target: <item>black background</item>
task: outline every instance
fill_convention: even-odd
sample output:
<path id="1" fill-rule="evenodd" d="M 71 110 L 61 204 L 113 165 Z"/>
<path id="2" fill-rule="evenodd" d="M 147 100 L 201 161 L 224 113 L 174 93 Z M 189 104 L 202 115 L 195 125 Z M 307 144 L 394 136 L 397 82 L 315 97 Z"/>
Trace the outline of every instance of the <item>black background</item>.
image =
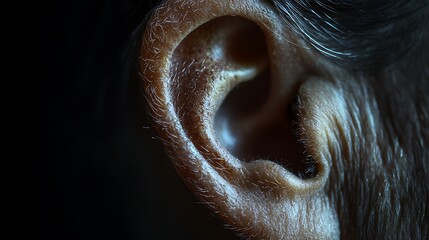
<path id="1" fill-rule="evenodd" d="M 183 184 L 164 155 L 160 142 L 155 139 L 145 112 L 140 82 L 137 75 L 136 61 L 138 48 L 139 27 L 153 3 L 149 1 L 85 1 L 81 0 L 47 4 L 38 10 L 39 26 L 38 36 L 38 73 L 42 79 L 39 90 L 39 160 L 35 169 L 40 181 L 39 232 L 42 239 L 226 239 L 233 235 L 224 229 L 222 224 L 197 202 Z"/>

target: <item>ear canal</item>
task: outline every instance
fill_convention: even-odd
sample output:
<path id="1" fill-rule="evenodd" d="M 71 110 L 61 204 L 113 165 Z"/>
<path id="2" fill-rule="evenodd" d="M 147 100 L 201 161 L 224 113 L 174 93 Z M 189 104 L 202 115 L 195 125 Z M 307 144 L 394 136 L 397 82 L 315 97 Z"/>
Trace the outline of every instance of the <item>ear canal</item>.
<path id="1" fill-rule="evenodd" d="M 299 89 L 306 76 L 305 62 L 300 55 L 302 51 L 285 40 L 285 35 L 278 35 L 286 27 L 270 8 L 257 1 L 237 1 L 237 6 L 250 5 L 241 9 L 234 5 L 213 7 L 210 0 L 200 8 L 207 10 L 207 14 L 190 12 L 186 1 L 175 9 L 166 6 L 154 14 L 145 32 L 141 52 L 141 75 L 144 81 L 145 93 L 156 129 L 177 171 L 191 190 L 229 224 L 247 234 L 261 238 L 279 238 L 286 232 L 291 236 L 305 236 L 304 226 L 296 218 L 301 215 L 310 221 L 309 225 L 314 226 L 325 216 L 335 219 L 322 192 L 328 173 L 328 163 L 301 142 L 307 138 L 300 129 L 298 115 Z M 181 15 L 182 22 L 170 21 L 171 14 L 187 10 L 187 15 Z M 308 233 L 329 231 L 322 234 L 331 234 L 332 226 L 325 228 L 313 229 Z M 306 211 L 312 207 L 319 215 L 305 215 Z"/>
<path id="2" fill-rule="evenodd" d="M 298 177 L 304 179 L 308 179 L 317 176 L 317 170 L 316 162 L 304 154 L 306 152 L 303 137 L 300 133 L 300 125 L 297 118 L 298 114 L 298 96 L 289 105 L 276 103 L 277 111 L 272 111 L 271 106 L 266 104 L 272 104 L 272 100 L 268 101 L 271 93 L 277 90 L 271 88 L 271 77 L 269 67 L 249 81 L 241 82 L 231 90 L 219 108 L 216 112 L 214 124 L 215 132 L 219 140 L 223 145 L 227 149 L 237 158 L 245 162 L 250 162 L 261 159 L 269 160 L 277 163 L 281 165 Z"/>

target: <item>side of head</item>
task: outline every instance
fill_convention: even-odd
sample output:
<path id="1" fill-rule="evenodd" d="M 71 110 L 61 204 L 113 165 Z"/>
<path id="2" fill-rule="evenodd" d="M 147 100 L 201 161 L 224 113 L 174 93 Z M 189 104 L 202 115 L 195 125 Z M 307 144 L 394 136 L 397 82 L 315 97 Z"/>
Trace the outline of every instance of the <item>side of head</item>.
<path id="1" fill-rule="evenodd" d="M 400 61 L 392 61 L 391 54 L 380 50 L 382 43 L 374 41 L 371 49 L 366 43 L 360 54 L 352 44 L 347 57 L 335 56 L 335 40 L 340 45 L 339 39 L 330 34 L 318 36 L 328 38 L 318 41 L 315 35 L 297 20 L 311 11 L 322 14 L 325 9 L 315 5 L 300 9 L 281 1 L 177 1 L 165 1 L 155 9 L 145 29 L 140 52 L 140 73 L 143 80 L 144 92 L 154 125 L 177 171 L 192 192 L 230 226 L 246 237 L 278 239 L 299 238 L 335 239 L 350 236 L 424 236 L 427 232 L 428 170 L 429 122 L 429 101 L 425 93 L 429 91 L 429 58 L 420 51 L 412 51 Z M 416 49 L 428 49 L 427 33 L 423 32 L 415 39 Z M 344 27 L 359 29 L 356 25 L 338 21 Z M 427 9 L 418 13 L 427 20 Z M 410 192 L 416 193 L 416 197 L 410 197 Z"/>

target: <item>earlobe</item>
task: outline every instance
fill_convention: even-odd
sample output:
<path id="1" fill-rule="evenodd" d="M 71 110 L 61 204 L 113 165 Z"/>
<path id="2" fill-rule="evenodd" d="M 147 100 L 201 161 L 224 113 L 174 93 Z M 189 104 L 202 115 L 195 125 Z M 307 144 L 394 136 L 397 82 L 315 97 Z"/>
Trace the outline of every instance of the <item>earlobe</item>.
<path id="1" fill-rule="evenodd" d="M 322 192 L 329 172 L 328 163 L 322 159 L 310 159 L 304 154 L 309 152 L 300 142 L 299 131 L 293 130 L 300 124 L 286 113 L 297 97 L 301 83 L 308 77 L 306 62 L 306 50 L 291 43 L 298 41 L 270 6 L 260 1 L 243 1 L 219 2 L 215 1 L 167 1 L 157 9 L 149 22 L 143 38 L 141 53 L 141 75 L 144 81 L 145 93 L 155 126 L 178 172 L 197 196 L 217 212 L 229 224 L 250 236 L 277 238 L 282 236 L 321 237 L 337 237 L 336 217 Z M 306 218 L 309 223 L 303 225 L 297 218 Z M 325 219 L 333 221 L 323 228 Z"/>

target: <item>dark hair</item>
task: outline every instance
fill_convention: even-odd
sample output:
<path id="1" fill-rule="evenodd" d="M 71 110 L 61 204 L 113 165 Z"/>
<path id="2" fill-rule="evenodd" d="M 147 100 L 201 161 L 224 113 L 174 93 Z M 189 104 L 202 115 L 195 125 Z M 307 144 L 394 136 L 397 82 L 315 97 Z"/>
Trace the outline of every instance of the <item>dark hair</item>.
<path id="1" fill-rule="evenodd" d="M 366 70 L 379 67 L 405 58 L 415 50 L 416 46 L 420 46 L 420 42 L 427 40 L 426 31 L 428 19 L 428 0 L 365 0 L 361 1 L 351 0 L 335 0 L 323 1 L 319 0 L 309 1 L 300 0 L 296 1 L 282 0 L 272 0 L 272 2 L 283 16 L 286 22 L 301 36 L 320 52 L 334 61 L 338 64 L 349 68 Z"/>

